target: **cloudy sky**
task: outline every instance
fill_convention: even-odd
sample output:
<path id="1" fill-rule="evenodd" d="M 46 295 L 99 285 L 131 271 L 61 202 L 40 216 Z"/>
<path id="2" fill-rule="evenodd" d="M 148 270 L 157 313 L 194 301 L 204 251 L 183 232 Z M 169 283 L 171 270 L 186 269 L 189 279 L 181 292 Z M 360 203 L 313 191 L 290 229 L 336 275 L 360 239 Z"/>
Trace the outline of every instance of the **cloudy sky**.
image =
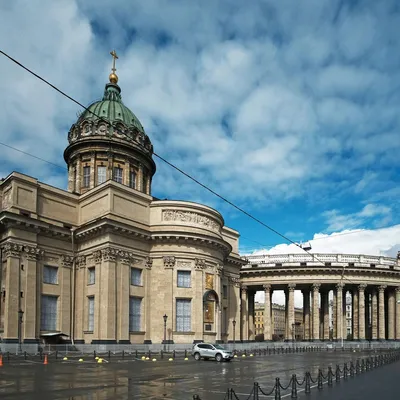
<path id="1" fill-rule="evenodd" d="M 152 141 L 156 152 L 295 241 L 317 239 L 318 250 L 393 254 L 400 242 L 400 33 L 400 8 L 397 0 L 367 1 L 307 0 L 297 1 L 256 0 L 249 3 L 232 0 L 129 0 L 16 0 L 0 3 L 0 48 L 84 104 L 101 98 L 111 65 L 110 50 L 115 48 L 119 56 L 117 71 L 124 101 L 140 119 Z M 0 141 L 45 159 L 61 167 L 56 167 L 1 146 L 0 176 L 6 176 L 13 170 L 24 172 L 52 185 L 66 189 L 67 179 L 62 153 L 67 144 L 67 133 L 80 108 L 0 55 Z M 227 225 L 241 231 L 241 251 L 247 253 L 281 244 L 284 240 L 212 196 L 157 159 L 158 170 L 153 185 L 153 194 L 159 198 L 198 200 L 223 212 Z M 332 233 L 355 231 L 349 234 L 330 239 Z"/>

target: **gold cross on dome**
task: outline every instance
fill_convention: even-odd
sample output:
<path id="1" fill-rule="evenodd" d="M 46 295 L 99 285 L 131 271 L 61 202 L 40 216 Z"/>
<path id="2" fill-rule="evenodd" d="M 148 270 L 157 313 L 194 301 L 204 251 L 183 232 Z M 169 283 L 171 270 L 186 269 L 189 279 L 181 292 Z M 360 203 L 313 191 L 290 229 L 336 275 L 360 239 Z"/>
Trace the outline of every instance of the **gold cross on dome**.
<path id="1" fill-rule="evenodd" d="M 109 53 L 112 55 L 113 59 L 113 64 L 112 71 L 114 74 L 116 70 L 115 65 L 116 59 L 118 59 L 118 58 L 117 54 L 115 50 L 114 50 Z"/>

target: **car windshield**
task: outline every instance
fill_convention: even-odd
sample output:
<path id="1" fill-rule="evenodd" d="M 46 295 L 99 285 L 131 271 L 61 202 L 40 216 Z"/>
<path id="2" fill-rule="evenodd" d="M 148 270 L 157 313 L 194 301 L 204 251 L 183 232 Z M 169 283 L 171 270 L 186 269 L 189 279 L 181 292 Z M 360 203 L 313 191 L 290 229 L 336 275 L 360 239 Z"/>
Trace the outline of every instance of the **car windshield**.
<path id="1" fill-rule="evenodd" d="M 222 345 L 215 344 L 214 347 L 217 349 L 221 350 L 225 350 L 224 347 L 220 346 Z"/>

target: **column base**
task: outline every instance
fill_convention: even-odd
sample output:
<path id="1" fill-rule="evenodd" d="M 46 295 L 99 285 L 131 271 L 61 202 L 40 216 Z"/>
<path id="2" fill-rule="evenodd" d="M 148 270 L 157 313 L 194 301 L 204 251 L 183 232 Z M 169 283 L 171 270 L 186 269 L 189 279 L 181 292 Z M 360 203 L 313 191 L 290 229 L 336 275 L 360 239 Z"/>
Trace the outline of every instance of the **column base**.
<path id="1" fill-rule="evenodd" d="M 117 344 L 117 341 L 115 339 L 103 340 L 95 339 L 91 341 L 91 344 L 101 345 L 116 344 Z"/>
<path id="2" fill-rule="evenodd" d="M 163 340 L 161 344 L 174 344 L 174 341 L 172 340 Z"/>
<path id="3" fill-rule="evenodd" d="M 39 339 L 33 338 L 32 339 L 26 338 L 28 339 L 24 339 L 23 342 L 25 344 L 38 344 L 40 343 Z"/>
<path id="4" fill-rule="evenodd" d="M 148 339 L 145 339 L 143 343 L 144 344 L 152 344 L 152 340 Z M 129 342 L 130 344 L 130 341 Z"/>
<path id="5" fill-rule="evenodd" d="M 74 344 L 80 345 L 81 344 L 85 344 L 85 340 L 83 339 L 75 339 L 74 342 Z"/>
<path id="6" fill-rule="evenodd" d="M 128 338 L 128 340 L 120 340 L 119 339 L 118 344 L 131 344 L 131 342 Z"/>
<path id="7" fill-rule="evenodd" d="M 9 344 L 18 344 L 19 342 L 19 340 L 14 338 L 3 338 L 2 341 L 2 343 Z"/>

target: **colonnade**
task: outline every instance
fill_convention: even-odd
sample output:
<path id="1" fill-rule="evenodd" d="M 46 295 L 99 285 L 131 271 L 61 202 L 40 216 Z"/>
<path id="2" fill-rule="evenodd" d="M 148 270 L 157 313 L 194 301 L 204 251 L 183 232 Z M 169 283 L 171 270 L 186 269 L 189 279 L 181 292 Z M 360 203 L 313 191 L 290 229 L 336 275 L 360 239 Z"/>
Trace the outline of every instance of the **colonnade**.
<path id="1" fill-rule="evenodd" d="M 292 340 L 294 336 L 295 322 L 294 290 L 301 290 L 303 295 L 303 336 L 305 340 L 347 340 L 346 311 L 346 293 L 351 294 L 351 304 L 352 340 L 400 340 L 400 286 L 375 285 L 362 283 L 349 285 L 340 282 L 336 284 L 326 284 L 314 283 L 309 285 L 290 283 L 286 285 L 277 285 L 275 290 L 284 290 L 286 307 L 285 339 Z M 255 287 L 248 286 L 241 286 L 241 337 L 243 341 L 255 340 L 254 317 L 254 303 Z M 264 340 L 272 340 L 273 330 L 272 305 L 272 296 L 275 285 L 263 284 L 265 299 L 263 318 L 264 332 Z M 330 308 L 330 291 L 333 291 L 333 298 Z"/>

